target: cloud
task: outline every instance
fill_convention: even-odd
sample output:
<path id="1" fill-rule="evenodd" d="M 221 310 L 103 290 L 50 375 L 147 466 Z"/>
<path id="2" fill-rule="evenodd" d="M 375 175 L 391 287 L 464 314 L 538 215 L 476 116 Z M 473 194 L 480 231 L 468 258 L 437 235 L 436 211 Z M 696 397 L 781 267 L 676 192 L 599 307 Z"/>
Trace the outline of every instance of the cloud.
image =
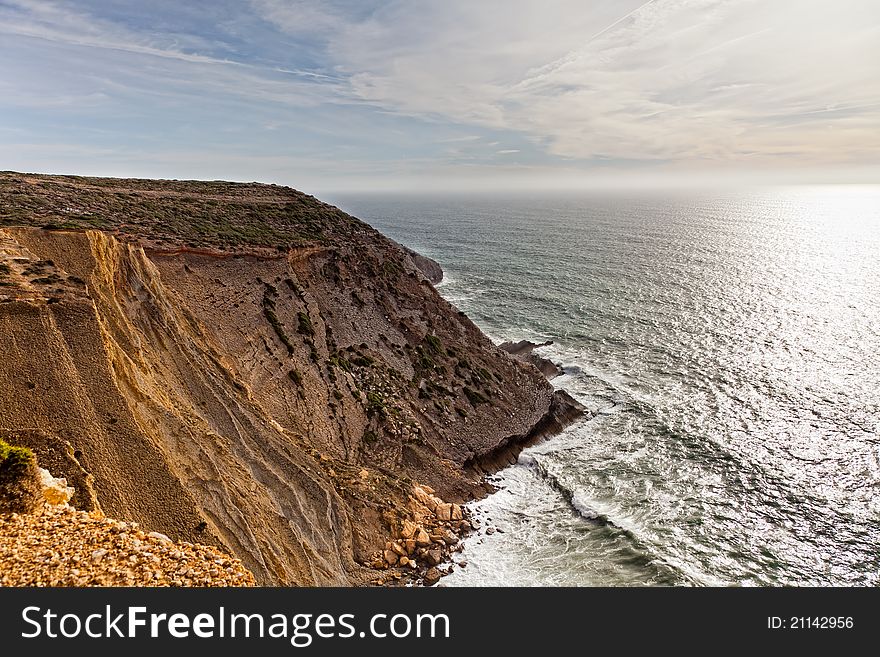
<path id="1" fill-rule="evenodd" d="M 350 94 L 397 113 L 517 132 L 531 136 L 548 153 L 564 158 L 658 160 L 734 160 L 759 153 L 767 157 L 800 155 L 821 159 L 824 148 L 836 159 L 842 149 L 858 157 L 880 147 L 880 93 L 875 62 L 880 60 L 880 7 L 872 0 L 846 0 L 834 4 L 818 0 L 653 0 L 649 2 L 586 3 L 555 0 L 545 3 L 448 0 L 442 4 L 416 1 L 382 3 L 358 18 L 329 9 L 321 21 L 327 52 L 338 70 L 350 76 Z M 302 27 L 295 17 L 304 5 L 317 12 L 322 3 L 284 3 L 279 0 L 260 0 L 269 18 L 286 30 Z M 850 116 L 830 116 L 826 106 L 849 107 Z M 827 121 L 833 121 L 836 133 L 828 135 Z"/>
<path id="2" fill-rule="evenodd" d="M 446 143 L 467 142 L 471 142 L 479 140 L 483 138 L 479 135 L 466 135 L 462 136 L 449 137 L 442 139 L 437 140 L 437 143 Z"/>
<path id="3" fill-rule="evenodd" d="M 317 72 L 202 54 L 225 49 L 224 44 L 195 35 L 140 30 L 71 9 L 66 5 L 35 0 L 3 0 L 0 4 L 0 34 L 5 35 L 1 50 L 15 51 L 18 65 L 8 69 L 0 83 L 7 91 L 0 103 L 36 106 L 71 105 L 70 99 L 82 98 L 89 107 L 88 99 L 117 97 L 130 93 L 192 101 L 193 97 L 218 100 L 231 99 L 268 102 L 294 106 L 313 106 L 330 102 L 352 102 L 351 97 L 339 92 L 337 79 Z"/>
<path id="4" fill-rule="evenodd" d="M 22 37 L 27 37 L 77 46 L 105 49 L 196 63 L 209 63 L 230 65 L 234 62 L 186 52 L 178 47 L 147 42 L 141 37 L 117 25 L 71 10 L 60 4 L 36 0 L 5 0 L 0 6 L 0 33 Z M 200 40 L 190 37 L 191 46 L 204 45 Z M 176 34 L 175 41 L 181 38 Z"/>

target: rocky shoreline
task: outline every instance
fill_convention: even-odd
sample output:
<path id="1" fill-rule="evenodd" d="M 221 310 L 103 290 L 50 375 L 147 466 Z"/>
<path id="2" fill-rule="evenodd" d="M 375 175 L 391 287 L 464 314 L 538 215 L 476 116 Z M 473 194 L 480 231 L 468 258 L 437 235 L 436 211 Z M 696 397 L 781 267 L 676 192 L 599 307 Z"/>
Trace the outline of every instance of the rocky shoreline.
<path id="1" fill-rule="evenodd" d="M 415 521 L 392 522 L 392 538 L 386 542 L 384 551 L 375 553 L 370 565 L 384 574 L 371 580 L 370 584 L 380 586 L 424 585 L 433 586 L 457 567 L 466 567 L 468 562 L 454 561 L 453 554 L 461 551 L 463 538 L 479 528 L 479 523 L 470 516 L 467 506 L 443 502 L 429 486 L 415 484 L 409 503 Z M 496 490 L 488 481 L 488 476 L 514 463 L 522 450 L 560 433 L 563 429 L 589 414 L 588 410 L 563 390 L 555 390 L 548 412 L 526 433 L 510 437 L 491 450 L 466 463 L 466 467 L 480 475 L 480 486 L 477 490 L 477 499 Z M 516 358 L 533 365 L 549 380 L 562 373 L 562 368 L 549 360 L 532 353 L 533 349 L 553 343 L 537 344 L 524 340 L 517 343 L 506 342 L 498 346 Z M 490 534 L 500 530 L 488 526 L 485 533 Z"/>
<path id="2" fill-rule="evenodd" d="M 409 501 L 409 507 L 413 518 L 394 523 L 391 540 L 387 541 L 384 550 L 375 554 L 371 566 L 384 573 L 371 580 L 371 584 L 381 586 L 397 586 L 410 584 L 435 585 L 443 575 L 451 573 L 451 554 L 460 549 L 460 539 L 474 528 L 467 517 L 467 510 L 458 504 L 445 502 L 434 494 L 434 490 L 427 486 L 415 485 Z"/>
<path id="3" fill-rule="evenodd" d="M 67 504 L 73 497 L 86 498 L 64 479 L 54 479 L 47 470 L 38 467 L 31 454 L 28 466 L 7 483 L 3 499 L 10 503 L 0 510 L 0 586 L 254 586 L 254 577 L 239 561 L 211 546 L 175 541 L 158 532 L 145 532 L 137 523 L 107 519 L 98 507 L 85 512 Z M 373 553 L 369 566 L 379 573 L 367 583 L 376 586 L 435 585 L 456 567 L 466 567 L 466 562 L 454 562 L 453 555 L 462 549 L 462 540 L 480 526 L 470 517 L 466 506 L 442 500 L 430 486 L 413 484 L 405 514 L 390 514 L 385 518 L 391 530 L 383 550 Z M 549 437 L 584 415 L 585 409 L 563 391 L 556 391 L 547 413 L 525 434 L 511 437 L 491 451 L 478 457 L 467 466 L 481 475 L 481 485 L 474 490 L 478 498 L 494 490 L 485 477 L 516 461 L 520 450 Z M 34 445 L 48 438 L 34 431 L 6 432 L 5 437 Z M 530 347 L 512 355 L 531 354 Z M 63 465 L 57 457 L 52 463 Z"/>
<path id="4" fill-rule="evenodd" d="M 518 342 L 503 342 L 498 347 L 503 350 L 522 361 L 533 365 L 549 380 L 561 375 L 563 371 L 559 365 L 548 359 L 533 353 L 534 349 L 552 345 L 554 341 L 549 341 L 539 344 L 526 340 L 522 340 Z"/>

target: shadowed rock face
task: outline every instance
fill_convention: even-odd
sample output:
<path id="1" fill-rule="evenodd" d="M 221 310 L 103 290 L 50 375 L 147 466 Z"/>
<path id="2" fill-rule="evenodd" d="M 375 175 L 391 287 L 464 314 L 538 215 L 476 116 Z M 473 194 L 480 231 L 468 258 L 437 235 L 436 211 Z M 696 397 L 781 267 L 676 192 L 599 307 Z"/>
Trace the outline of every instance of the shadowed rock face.
<path id="1" fill-rule="evenodd" d="M 403 250 L 410 256 L 415 266 L 428 280 L 431 284 L 436 285 L 440 283 L 443 279 L 444 275 L 441 265 L 432 259 L 417 252 L 407 247 L 400 245 Z"/>
<path id="2" fill-rule="evenodd" d="M 240 558 L 261 584 L 322 585 L 360 583 L 372 576 L 365 565 L 409 513 L 407 503 L 416 482 L 431 486 L 442 499 L 461 502 L 481 493 L 486 464 L 545 425 L 554 399 L 552 387 L 534 370 L 504 353 L 433 289 L 411 255 L 360 221 L 298 192 L 275 186 L 69 178 L 5 173 L 0 176 L 0 430 L 28 430 L 39 459 L 53 458 L 92 488 L 73 500 L 180 540 L 221 545 Z"/>
<path id="3" fill-rule="evenodd" d="M 510 342 L 505 342 L 499 345 L 499 348 L 505 351 L 523 362 L 534 365 L 548 380 L 556 377 L 562 375 L 563 371 L 560 366 L 548 359 L 533 353 L 534 348 L 552 345 L 552 340 L 541 344 L 537 344 L 527 340 L 522 340 L 516 343 Z"/>

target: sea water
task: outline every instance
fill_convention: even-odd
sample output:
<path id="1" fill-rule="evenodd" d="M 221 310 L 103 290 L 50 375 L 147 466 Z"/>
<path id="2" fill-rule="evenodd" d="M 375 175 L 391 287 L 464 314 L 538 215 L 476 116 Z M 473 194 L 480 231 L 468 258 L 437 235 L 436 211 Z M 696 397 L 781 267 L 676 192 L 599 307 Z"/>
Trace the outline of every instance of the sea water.
<path id="1" fill-rule="evenodd" d="M 391 237 L 439 261 L 447 274 L 438 290 L 496 340 L 554 341 L 538 352 L 563 365 L 565 374 L 553 381 L 586 405 L 595 416 L 522 453 L 517 463 L 491 478 L 499 490 L 471 506 L 482 527 L 466 541 L 448 585 L 877 585 L 880 578 L 880 186 L 814 186 L 733 192 L 472 196 L 349 195 L 331 200 Z"/>

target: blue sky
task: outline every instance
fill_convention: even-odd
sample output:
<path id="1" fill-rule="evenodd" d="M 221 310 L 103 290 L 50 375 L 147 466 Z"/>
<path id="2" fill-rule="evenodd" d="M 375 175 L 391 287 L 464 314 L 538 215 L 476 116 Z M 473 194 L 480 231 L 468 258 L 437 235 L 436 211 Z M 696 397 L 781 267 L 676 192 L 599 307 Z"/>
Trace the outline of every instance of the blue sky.
<path id="1" fill-rule="evenodd" d="M 315 192 L 370 189 L 435 190 L 489 188 L 519 189 L 731 181 L 880 182 L 880 4 L 874 0 L 480 0 L 370 0 L 134 1 L 126 0 L 0 0 L 0 169 L 105 175 L 269 181 Z"/>

